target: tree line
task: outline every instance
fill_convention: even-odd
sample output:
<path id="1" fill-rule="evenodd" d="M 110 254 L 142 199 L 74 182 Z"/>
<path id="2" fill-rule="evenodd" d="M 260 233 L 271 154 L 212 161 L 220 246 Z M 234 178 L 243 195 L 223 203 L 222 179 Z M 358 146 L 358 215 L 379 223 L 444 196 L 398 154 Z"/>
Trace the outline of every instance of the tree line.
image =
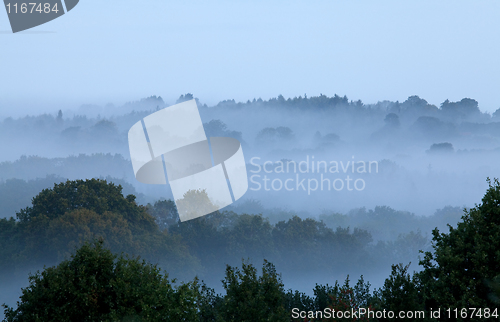
<path id="1" fill-rule="evenodd" d="M 329 309 L 367 308 L 396 311 L 411 310 L 429 312 L 438 308 L 481 308 L 481 315 L 462 317 L 457 319 L 478 321 L 498 311 L 500 294 L 500 184 L 498 180 L 489 181 L 489 187 L 481 203 L 466 212 L 456 227 L 450 226 L 447 233 L 434 229 L 432 247 L 420 262 L 422 271 L 411 273 L 407 264 L 395 264 L 383 287 L 373 290 L 362 278 L 352 286 L 349 280 L 333 285 L 316 285 L 313 296 L 291 290 L 286 290 L 276 267 L 268 257 L 279 263 L 282 257 L 292 260 L 284 265 L 304 274 L 315 274 L 313 266 L 335 270 L 341 265 L 363 261 L 359 254 L 371 258 L 364 248 L 371 241 L 367 231 L 340 229 L 334 231 L 317 221 L 295 217 L 272 226 L 261 216 L 216 213 L 184 223 L 176 222 L 171 201 L 158 202 L 153 209 L 137 205 L 133 195 L 123 196 L 120 187 L 100 179 L 65 181 L 42 191 L 32 202 L 32 206 L 22 209 L 15 218 L 0 220 L 0 253 L 3 275 L 8 276 L 23 264 L 40 261 L 53 266 L 31 275 L 29 287 L 25 288 L 16 308 L 5 307 L 5 321 L 111 321 L 119 320 L 146 321 L 294 321 L 292 310 L 317 312 Z M 195 270 L 201 264 L 226 271 L 222 284 L 225 294 L 219 294 L 197 278 L 179 283 L 161 271 L 161 266 L 174 276 L 190 268 Z M 261 275 L 252 263 L 244 260 L 240 268 L 227 259 L 232 254 L 240 257 L 264 258 Z M 160 209 L 172 211 L 163 217 L 167 229 L 161 230 L 155 215 Z M 342 254 L 346 258 L 340 262 L 331 261 L 324 254 Z M 315 317 L 295 321 L 322 321 Z"/>
<path id="2" fill-rule="evenodd" d="M 408 320 L 444 321 L 449 319 L 445 309 L 450 309 L 453 320 L 466 321 L 498 320 L 500 301 L 500 182 L 495 179 L 490 185 L 481 203 L 464 214 L 456 229 L 450 226 L 447 234 L 433 230 L 433 250 L 426 253 L 422 261 L 423 271 L 411 274 L 405 264 L 392 265 L 392 272 L 381 288 L 372 291 L 362 277 L 352 286 L 348 277 L 344 283 L 337 282 L 333 285 L 316 285 L 313 296 L 285 288 L 280 275 L 272 263 L 264 259 L 260 274 L 255 266 L 244 261 L 241 267 L 226 265 L 223 282 L 224 294 L 219 294 L 196 277 L 193 281 L 178 283 L 156 265 L 133 256 L 115 254 L 105 246 L 107 242 L 101 237 L 85 241 L 70 257 L 57 265 L 31 275 L 29 287 L 24 289 L 16 308 L 5 306 L 5 321 L 261 321 L 327 321 L 326 312 L 359 310 L 363 308 L 375 311 L 398 312 L 402 311 L 425 312 L 424 316 Z M 47 220 L 59 217 L 70 207 L 107 212 L 109 204 L 96 196 L 92 190 L 81 187 L 82 182 L 68 182 L 64 185 L 44 192 L 42 203 L 34 202 L 33 207 L 22 210 L 18 215 L 18 223 L 35 223 L 43 217 Z M 131 195 L 112 202 L 127 221 L 142 222 L 143 228 L 154 226 L 154 221 L 136 211 Z M 111 192 L 115 187 L 94 180 L 88 185 L 110 190 L 101 192 Z M 386 321 L 391 318 L 360 316 L 358 320 Z M 434 318 L 429 312 L 442 309 L 441 318 Z M 73 189 L 79 190 L 76 199 L 69 198 Z M 459 313 L 454 318 L 454 307 Z"/>
<path id="3" fill-rule="evenodd" d="M 137 203 L 135 195 L 129 194 L 124 198 L 122 186 L 99 179 L 60 182 L 50 189 L 45 189 L 32 199 L 31 205 L 17 212 L 16 217 L 0 219 L 0 276 L 7 280 L 11 275 L 22 274 L 30 268 L 56 264 L 70 255 L 74 248 L 86 240 L 96 237 L 104 237 L 105 245 L 114 252 L 138 255 L 161 266 L 179 278 L 187 279 L 196 274 L 212 282 L 224 270 L 225 264 L 237 265 L 242 258 L 250 258 L 254 263 L 266 259 L 272 262 L 286 274 L 297 277 L 314 274 L 329 276 L 343 272 L 361 273 L 364 268 L 381 269 L 389 262 L 400 260 L 415 261 L 419 249 L 427 249 L 428 238 L 419 231 L 409 231 L 392 240 L 384 241 L 374 241 L 371 233 L 367 230 L 345 225 L 328 216 L 323 217 L 330 221 L 328 226 L 324 221 L 311 218 L 301 218 L 295 215 L 283 220 L 272 222 L 261 214 L 240 214 L 230 211 L 219 211 L 191 221 L 180 222 L 174 202 L 170 200 L 162 200 L 143 206 Z M 393 220 L 380 214 L 380 222 Z M 371 221 L 368 225 L 378 222 L 370 212 Z"/>

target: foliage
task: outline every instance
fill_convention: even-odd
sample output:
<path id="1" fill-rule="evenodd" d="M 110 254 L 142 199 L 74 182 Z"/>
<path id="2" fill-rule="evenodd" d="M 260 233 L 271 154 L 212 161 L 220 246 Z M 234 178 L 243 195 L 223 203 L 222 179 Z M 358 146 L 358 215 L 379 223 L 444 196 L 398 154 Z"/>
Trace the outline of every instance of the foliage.
<path id="1" fill-rule="evenodd" d="M 285 272 L 298 276 L 302 274 L 311 274 L 315 271 L 331 274 L 338 268 L 354 267 L 366 261 L 376 260 L 368 253 L 371 236 L 364 230 L 356 229 L 352 230 L 339 228 L 333 231 L 322 223 L 311 218 L 303 219 L 296 216 L 290 219 L 271 225 L 268 219 L 259 215 L 240 215 L 230 212 L 217 212 L 186 222 L 180 222 L 169 227 L 169 233 L 182 236 L 183 241 L 188 245 L 190 253 L 199 258 L 203 267 L 209 272 L 216 272 L 222 270 L 225 262 L 234 265 L 242 258 L 250 257 L 253 261 L 267 259 L 273 262 Z M 311 266 L 311 261 L 317 264 Z M 330 253 L 332 256 L 323 256 Z"/>
<path id="2" fill-rule="evenodd" d="M 45 189 L 32 200 L 32 206 L 23 209 L 17 214 L 17 218 L 22 222 L 29 222 L 44 217 L 51 219 L 57 218 L 69 211 L 83 208 L 94 211 L 100 215 L 107 211 L 118 212 L 126 219 L 132 222 L 144 222 L 149 230 L 155 227 L 150 217 L 146 215 L 142 208 L 137 206 L 134 202 L 136 196 L 130 195 L 126 198 L 123 198 L 121 186 L 115 186 L 114 184 L 98 179 L 91 179 L 85 180 L 66 181 L 65 183 L 55 184 L 53 189 Z"/>
<path id="3" fill-rule="evenodd" d="M 213 212 L 219 209 L 217 206 L 213 204 L 205 190 L 197 189 L 199 190 L 188 190 L 185 194 L 184 192 L 183 198 L 175 200 L 179 210 L 179 215 L 184 221 L 196 218 Z"/>
<path id="4" fill-rule="evenodd" d="M 130 258 L 114 255 L 108 250 L 103 248 L 103 240 L 85 244 L 68 260 L 62 262 L 56 267 L 50 267 L 29 277 L 30 285 L 24 289 L 16 309 L 5 307 L 5 322 L 24 321 L 115 321 L 125 319 L 136 321 L 194 321 L 197 314 L 197 287 L 195 282 L 174 287 L 166 275 L 162 275 L 158 267 L 135 258 Z"/>
<path id="5" fill-rule="evenodd" d="M 265 259 L 260 277 L 252 264 L 243 262 L 241 269 L 227 265 L 223 281 L 224 295 L 220 295 L 195 278 L 192 282 L 174 287 L 171 281 L 161 274 L 158 267 L 133 258 L 114 255 L 104 248 L 104 241 L 85 243 L 69 260 L 31 276 L 29 288 L 24 289 L 17 309 L 6 307 L 6 321 L 113 321 L 126 318 L 142 321 L 290 321 L 293 308 L 310 313 L 327 309 L 344 310 L 363 308 L 391 311 L 426 311 L 426 319 L 430 320 L 429 311 L 438 308 L 498 308 L 500 253 L 500 183 L 496 178 L 489 186 L 481 204 L 465 212 L 456 228 L 449 226 L 449 234 L 439 233 L 438 228 L 433 231 L 433 252 L 426 252 L 421 264 L 424 268 L 421 272 L 410 274 L 408 265 L 392 265 L 392 271 L 382 288 L 370 294 L 370 285 L 361 277 L 355 286 L 350 286 L 349 278 L 341 285 L 316 285 L 313 297 L 291 290 L 285 292 L 282 280 L 274 265 Z M 215 212 L 209 215 L 184 223 L 177 222 L 169 227 L 170 235 L 185 234 L 187 247 L 206 262 L 227 262 L 230 254 L 248 254 L 257 249 L 265 249 L 264 256 L 276 256 L 271 250 L 276 249 L 279 254 L 294 250 L 297 258 L 322 265 L 333 265 L 326 260 L 321 261 L 318 255 L 326 251 L 344 251 L 345 255 L 362 250 L 372 237 L 364 231 L 338 228 L 335 232 L 322 222 L 297 217 L 272 225 L 263 216 L 239 215 L 228 212 Z M 23 212 L 26 216 L 23 221 L 17 222 L 13 219 L 0 221 L 0 238 L 14 233 L 18 226 L 37 222 L 54 236 L 54 247 L 70 242 L 66 235 L 78 234 L 90 238 L 91 231 L 113 236 L 106 231 L 118 226 L 123 232 L 130 223 L 125 217 L 119 217 L 108 203 L 91 194 L 92 189 L 78 186 L 77 190 L 86 194 L 85 208 L 77 206 L 83 202 L 77 198 L 53 198 L 49 190 L 41 194 L 43 207 L 35 203 Z M 399 242 L 417 247 L 425 241 L 419 233 L 410 233 Z M 69 196 L 72 185 L 58 188 L 62 196 Z M 132 205 L 120 205 L 124 200 L 115 202 L 125 210 L 133 206 L 133 198 L 123 198 Z M 168 204 L 163 202 L 153 205 L 153 211 L 165 208 Z M 323 317 L 308 316 L 304 321 L 324 321 Z M 2 249 L 1 256 L 11 256 L 13 252 Z M 118 240 L 127 241 L 127 235 L 119 235 Z M 51 216 L 44 214 L 43 209 L 51 209 Z M 298 262 L 287 263 L 299 270 Z M 129 213 L 146 211 L 140 207 Z M 309 260 L 307 254 L 319 252 Z M 31 227 L 33 234 L 37 233 L 36 227 Z"/>
<path id="6" fill-rule="evenodd" d="M 466 119 L 470 117 L 470 116 L 479 115 L 480 111 L 478 107 L 478 103 L 476 100 L 468 98 L 464 98 L 458 102 L 451 102 L 447 100 L 441 104 L 441 109 L 443 113 L 450 118 L 457 121 Z"/>
<path id="7" fill-rule="evenodd" d="M 421 289 L 422 286 L 418 275 L 411 276 L 408 270 L 411 263 L 405 266 L 401 263 L 397 265 L 392 265 L 391 275 L 386 280 L 383 287 L 377 293 L 381 299 L 380 308 L 396 312 L 411 311 L 420 311 L 425 310 L 423 295 Z"/>
<path id="8" fill-rule="evenodd" d="M 18 221 L 4 219 L 0 220 L 1 233 L 0 270 L 12 274 L 20 268 L 55 264 L 69 255 L 72 249 L 86 241 L 101 237 L 112 251 L 140 255 L 154 262 L 163 264 L 165 268 L 178 272 L 192 273 L 198 266 L 196 259 L 190 256 L 180 237 L 159 230 L 153 217 L 147 212 L 145 207 L 136 205 L 134 195 L 122 196 L 122 187 L 98 179 L 69 181 L 55 185 L 53 189 L 45 189 L 32 200 L 32 205 L 21 210 L 17 216 Z"/>
<path id="9" fill-rule="evenodd" d="M 449 233 L 440 233 L 437 228 L 433 230 L 433 252 L 427 250 L 424 257 L 420 262 L 424 269 L 412 276 L 408 271 L 409 265 L 405 266 L 401 264 L 393 265 L 391 275 L 385 282 L 384 287 L 377 292 L 381 308 L 394 311 L 411 310 L 425 311 L 428 318 L 430 310 L 441 308 L 449 309 L 476 308 L 483 308 L 498 309 L 500 258 L 500 182 L 495 178 L 493 182 L 488 179 L 489 187 L 480 204 L 473 208 L 465 211 L 461 221 L 455 228 L 449 224 Z M 481 320 L 479 316 L 470 317 L 471 321 Z"/>
<path id="10" fill-rule="evenodd" d="M 242 134 L 241 132 L 233 131 L 229 131 L 226 124 L 220 120 L 216 119 L 217 120 L 211 120 L 210 122 L 206 123 L 203 124 L 206 134 L 209 137 L 231 137 L 236 139 L 241 142 L 242 142 Z"/>
<path id="11" fill-rule="evenodd" d="M 357 311 L 361 308 L 373 310 L 378 309 L 376 306 L 380 301 L 376 294 L 370 294 L 370 283 L 365 282 L 362 275 L 354 286 L 350 285 L 349 275 L 346 279 L 342 285 L 337 282 L 332 286 L 328 285 L 316 285 L 313 291 L 315 297 L 310 297 L 297 291 L 289 290 L 285 296 L 287 303 L 287 310 L 293 312 L 294 307 L 300 311 L 306 312 L 305 318 L 294 318 L 292 314 L 292 321 L 305 321 L 309 322 L 318 321 L 337 321 L 335 317 L 321 316 L 326 310 L 337 311 Z M 367 316 L 349 319 L 351 320 L 368 321 Z M 315 312 L 322 312 L 320 315 Z"/>
<path id="12" fill-rule="evenodd" d="M 330 308 L 340 309 L 370 307 L 373 298 L 370 294 L 370 283 L 365 283 L 362 277 L 354 287 L 350 287 L 348 277 L 342 286 L 337 283 L 333 287 L 329 286 L 316 285 L 313 298 L 293 290 L 285 292 L 281 277 L 272 263 L 264 261 L 260 275 L 252 264 L 243 262 L 241 268 L 226 266 L 225 277 L 222 281 L 225 295 L 218 294 L 196 278 L 192 282 L 175 285 L 176 281 L 161 272 L 157 265 L 150 264 L 143 260 L 121 255 L 116 255 L 104 247 L 104 241 L 100 239 L 85 243 L 67 260 L 54 267 L 50 267 L 29 277 L 29 286 L 24 289 L 15 309 L 5 305 L 5 322 L 24 321 L 196 321 L 204 322 L 258 321 L 291 321 L 291 309 L 312 310 Z"/>
<path id="13" fill-rule="evenodd" d="M 387 127 L 394 128 L 399 128 L 400 126 L 400 121 L 398 115 L 394 113 L 390 113 L 385 116 L 384 121 Z"/>
<path id="14" fill-rule="evenodd" d="M 374 310 L 370 302 L 374 301 L 370 292 L 370 283 L 365 283 L 362 275 L 354 287 L 350 286 L 349 275 L 342 286 L 337 281 L 333 287 L 322 287 L 317 285 L 315 289 L 316 300 L 322 300 L 324 304 L 327 304 L 327 307 L 333 311 L 359 311 L 360 308 L 364 308 L 367 310 Z M 351 318 L 352 321 L 369 321 L 368 317 L 364 316 Z M 310 321 L 332 321 L 331 317 L 330 318 L 313 319 Z M 323 294 L 328 294 L 329 299 L 327 300 L 324 295 L 320 298 L 318 295 L 321 289 Z M 340 321 L 345 319 L 340 319 L 334 318 L 333 321 Z M 323 305 L 318 306 L 322 307 Z"/>
<path id="15" fill-rule="evenodd" d="M 289 321 L 289 313 L 285 311 L 283 293 L 284 293 L 283 284 L 273 264 L 265 261 L 262 268 L 262 275 L 258 277 L 256 268 L 249 264 L 243 262 L 241 270 L 228 265 L 226 269 L 226 276 L 223 282 L 223 286 L 226 292 L 222 306 L 220 320 L 228 322 L 240 322 Z"/>
<path id="16" fill-rule="evenodd" d="M 258 143 L 262 143 L 266 144 L 271 143 L 286 142 L 294 139 L 294 135 L 292 130 L 287 127 L 280 126 L 276 128 L 265 128 L 260 131 L 257 135 L 256 140 Z"/>
<path id="17" fill-rule="evenodd" d="M 434 253 L 426 252 L 425 257 L 421 263 L 425 269 L 418 275 L 422 281 L 427 298 L 426 305 L 434 308 L 438 304 L 443 307 L 457 308 L 468 307 L 494 307 L 495 303 L 490 295 L 492 291 L 488 284 L 494 280 L 500 271 L 500 184 L 497 178 L 493 182 L 488 179 L 489 187 L 480 204 L 464 213 L 462 220 L 455 229 L 450 226 L 448 234 L 440 233 L 436 228 L 433 232 Z"/>
<path id="18" fill-rule="evenodd" d="M 454 151 L 453 145 L 451 143 L 445 142 L 443 143 L 436 143 L 431 145 L 430 149 L 425 152 L 429 153 L 453 153 Z"/>
<path id="19" fill-rule="evenodd" d="M 179 215 L 174 201 L 170 200 L 157 200 L 153 205 L 149 204 L 147 206 L 147 210 L 149 214 L 155 218 L 155 223 L 159 226 L 160 230 L 165 230 L 172 226 L 177 224 L 179 220 Z"/>
<path id="20" fill-rule="evenodd" d="M 385 263 L 396 257 L 403 258 L 406 251 L 426 250 L 428 240 L 418 231 L 399 236 L 396 241 L 371 244 L 373 238 L 366 230 L 345 228 L 331 229 L 322 221 L 297 217 L 271 224 L 268 219 L 260 215 L 240 215 L 230 212 L 217 212 L 186 222 L 179 222 L 173 201 L 160 201 L 147 207 L 138 206 L 132 196 L 123 197 L 120 186 L 95 179 L 61 183 L 43 191 L 33 200 L 32 205 L 19 213 L 17 222 L 14 218 L 0 220 L 0 270 L 13 270 L 24 261 L 47 258 L 57 261 L 69 254 L 68 249 L 84 244 L 70 260 L 32 276 L 30 287 L 25 289 L 18 308 L 7 310 L 9 321 L 22 321 L 23 312 L 31 312 L 31 303 L 59 303 L 43 314 L 59 314 L 65 307 L 62 301 L 75 301 L 77 297 L 86 309 L 76 309 L 74 314 L 90 314 L 84 318 L 92 320 L 99 314 L 109 314 L 111 320 L 130 315 L 139 319 L 146 310 L 161 311 L 161 306 L 143 306 L 137 298 L 133 304 L 122 304 L 131 310 L 119 310 L 111 305 L 95 306 L 96 300 L 108 301 L 109 285 L 125 288 L 133 295 L 135 287 L 143 293 L 149 283 L 139 277 L 127 276 L 139 280 L 142 286 L 136 286 L 132 281 L 105 283 L 98 279 L 129 270 L 145 276 L 154 275 L 154 270 L 139 267 L 159 267 L 127 258 L 114 256 L 103 248 L 108 246 L 112 251 L 143 255 L 146 259 L 162 265 L 171 272 L 203 275 L 227 268 L 223 284 L 226 295 L 220 295 L 196 279 L 177 288 L 169 285 L 168 297 L 170 314 L 193 314 L 193 321 L 289 321 L 292 308 L 308 311 L 369 307 L 394 311 L 409 310 L 429 311 L 436 308 L 497 307 L 500 293 L 500 182 L 496 179 L 491 182 L 481 204 L 465 212 L 460 223 L 446 234 L 433 230 L 433 252 L 427 251 L 421 263 L 423 271 L 411 275 L 408 265 L 393 265 L 391 274 L 382 288 L 370 294 L 370 285 L 361 278 L 352 288 L 348 278 L 343 285 L 316 285 L 313 297 L 291 289 L 285 293 L 281 278 L 272 262 L 265 260 L 260 277 L 252 265 L 244 262 L 241 269 L 230 265 L 237 258 L 249 256 L 254 260 L 271 259 L 282 271 L 298 275 L 319 272 L 334 272 L 341 268 L 355 269 L 353 262 L 364 266 Z M 372 211 L 357 212 L 374 220 L 396 220 L 400 213 L 386 207 L 379 207 Z M 442 209 L 440 216 L 454 217 L 455 208 Z M 334 214 L 322 218 L 334 221 L 345 220 L 344 215 Z M 102 236 L 103 241 L 92 244 L 84 242 Z M 161 231 L 155 222 L 164 222 L 167 229 Z M 103 291 L 92 290 L 92 285 L 102 285 Z M 60 287 L 62 292 L 53 295 L 50 290 Z M 81 263 L 90 273 L 76 269 Z M 71 296 L 80 289 L 83 295 Z M 85 287 L 74 283 L 81 280 Z M 153 321 L 157 313 L 150 313 Z M 415 219 L 408 213 L 406 218 Z M 157 301 L 152 294 L 151 301 Z"/>

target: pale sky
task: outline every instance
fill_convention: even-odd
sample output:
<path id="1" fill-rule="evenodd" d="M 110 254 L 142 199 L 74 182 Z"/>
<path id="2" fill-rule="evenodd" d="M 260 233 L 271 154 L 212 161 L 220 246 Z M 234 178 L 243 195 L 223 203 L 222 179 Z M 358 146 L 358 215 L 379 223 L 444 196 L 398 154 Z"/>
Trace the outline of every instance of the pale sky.
<path id="1" fill-rule="evenodd" d="M 372 0 L 360 1 L 179 1 L 81 0 L 71 12 L 51 22 L 22 33 L 12 34 L 5 10 L 0 9 L 0 116 L 48 112 L 77 107 L 83 104 L 120 104 L 152 95 L 161 95 L 167 103 L 173 103 L 179 95 L 190 92 L 209 105 L 225 99 L 241 101 L 260 97 L 266 99 L 282 94 L 286 97 L 305 95 L 347 95 L 349 99 L 372 103 L 384 100 L 404 101 L 409 95 L 417 95 L 438 106 L 446 99 L 456 101 L 466 97 L 477 99 L 481 110 L 492 112 L 500 107 L 500 1 L 376 1 Z"/>

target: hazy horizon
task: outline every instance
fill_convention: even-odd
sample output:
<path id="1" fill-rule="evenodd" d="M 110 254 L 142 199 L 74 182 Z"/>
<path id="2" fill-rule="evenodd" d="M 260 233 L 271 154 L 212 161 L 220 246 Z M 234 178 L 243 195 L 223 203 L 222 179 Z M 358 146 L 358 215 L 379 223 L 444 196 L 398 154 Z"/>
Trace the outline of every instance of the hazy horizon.
<path id="1" fill-rule="evenodd" d="M 482 2 L 386 1 L 331 2 L 327 1 L 310 2 L 302 1 L 284 2 L 245 2 L 215 1 L 209 3 L 198 1 L 188 3 L 152 1 L 140 7 L 131 1 L 101 2 L 86 0 L 79 3 L 78 7 L 59 19 L 18 34 L 11 34 L 6 12 L 0 11 L 0 38 L 2 69 L 0 76 L 0 116 L 31 114 L 51 109 L 76 108 L 82 104 L 117 105 L 142 97 L 157 95 L 172 103 L 180 93 L 191 92 L 210 106 L 224 99 L 243 101 L 254 98 L 268 99 L 281 94 L 286 97 L 339 94 L 371 104 L 381 100 L 404 101 L 408 96 L 417 95 L 437 106 L 447 99 L 454 102 L 468 96 L 477 100 L 481 110 L 491 113 L 500 107 L 500 98 L 496 95 L 500 69 L 500 45 L 494 40 L 500 27 L 500 3 L 489 1 Z"/>

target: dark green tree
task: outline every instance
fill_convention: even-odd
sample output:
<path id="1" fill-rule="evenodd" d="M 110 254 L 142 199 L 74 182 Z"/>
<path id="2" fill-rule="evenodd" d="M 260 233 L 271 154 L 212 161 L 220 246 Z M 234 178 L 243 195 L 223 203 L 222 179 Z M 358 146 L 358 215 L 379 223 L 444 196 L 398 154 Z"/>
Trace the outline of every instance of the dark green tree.
<path id="1" fill-rule="evenodd" d="M 220 320 L 227 322 L 259 322 L 270 321 L 277 322 L 290 320 L 290 313 L 285 310 L 284 287 L 280 276 L 276 271 L 274 265 L 269 262 L 265 261 L 262 268 L 262 275 L 258 277 L 256 268 L 250 264 L 243 262 L 241 270 L 235 267 L 227 266 L 225 279 L 223 281 L 223 286 L 226 291 L 221 310 Z"/>
<path id="2" fill-rule="evenodd" d="M 5 306 L 5 317 L 4 322 L 25 321 L 152 321 L 197 321 L 197 312 L 198 285 L 196 281 L 176 287 L 171 286 L 174 281 L 169 280 L 167 275 L 162 274 L 158 267 L 135 258 L 114 255 L 107 249 L 103 247 L 103 240 L 83 244 L 70 259 L 62 262 L 57 266 L 48 268 L 29 277 L 30 285 L 23 290 L 16 309 Z"/>
<path id="3" fill-rule="evenodd" d="M 23 209 L 16 215 L 21 222 L 29 222 L 42 217 L 49 219 L 57 218 L 72 210 L 83 208 L 102 214 L 107 211 L 116 212 L 122 214 L 124 218 L 132 222 L 138 223 L 142 223 L 141 229 L 155 230 L 155 226 L 153 218 L 146 213 L 144 208 L 139 206 L 135 202 L 135 195 L 128 195 L 125 199 L 122 194 L 122 186 L 106 182 L 106 180 L 94 179 L 84 180 L 67 181 L 59 184 L 55 184 L 53 189 L 43 189 L 32 201 L 32 206 Z"/>
<path id="4" fill-rule="evenodd" d="M 114 252 L 123 252 L 133 255 L 139 255 L 152 262 L 161 264 L 163 268 L 175 273 L 190 275 L 199 267 L 197 260 L 192 257 L 180 236 L 160 231 L 153 217 L 147 213 L 146 208 L 136 204 L 134 195 L 122 196 L 122 187 L 97 179 L 68 181 L 56 185 L 51 189 L 45 189 L 32 200 L 32 206 L 22 209 L 17 215 L 17 220 L 2 220 L 0 226 L 5 228 L 1 234 L 0 245 L 0 262 L 5 264 L 0 266 L 13 274 L 18 268 L 35 267 L 46 265 L 54 265 L 71 254 L 72 250 L 83 242 L 97 238 L 104 238 L 106 246 Z"/>
<path id="5" fill-rule="evenodd" d="M 160 200 L 156 201 L 153 205 L 148 204 L 147 209 L 148 213 L 154 217 L 157 224 L 161 230 L 170 229 L 168 228 L 179 223 L 179 215 L 174 201 L 170 200 Z"/>
<path id="6" fill-rule="evenodd" d="M 406 265 L 400 264 L 396 265 L 392 265 L 391 275 L 386 279 L 382 288 L 375 293 L 381 299 L 379 303 L 380 309 L 384 309 L 396 312 L 415 311 L 424 311 L 424 317 L 420 317 L 413 319 L 409 319 L 412 321 L 420 321 L 425 320 L 425 316 L 429 317 L 429 312 L 425 312 L 425 308 L 423 295 L 421 291 L 421 283 L 417 274 L 411 275 L 409 271 L 410 264 Z M 398 318 L 395 316 L 394 320 Z"/>
<path id="7" fill-rule="evenodd" d="M 104 180 L 92 179 L 86 180 L 67 181 L 59 184 L 55 184 L 53 189 L 43 189 L 32 201 L 32 206 L 23 209 L 17 214 L 18 224 L 18 231 L 23 240 L 24 248 L 20 255 L 34 262 L 44 259 L 46 263 L 52 264 L 68 255 L 72 248 L 83 240 L 95 237 L 104 237 L 108 246 L 115 251 L 125 251 L 138 254 L 150 249 L 150 245 L 145 239 L 150 239 L 159 232 L 153 218 L 146 212 L 145 208 L 136 204 L 134 195 L 122 196 L 122 186 L 117 186 Z"/>
<path id="8" fill-rule="evenodd" d="M 430 307 L 468 308 L 466 307 L 487 308 L 498 307 L 498 302 L 494 301 L 495 297 L 491 286 L 496 284 L 494 278 L 500 274 L 500 184 L 497 178 L 493 182 L 488 179 L 489 187 L 480 204 L 470 210 L 466 211 L 456 229 L 449 225 L 449 233 L 440 233 L 436 228 L 433 232 L 434 252 L 426 252 L 421 264 L 425 267 L 423 271 L 419 273 L 419 277 L 422 281 L 427 300 L 425 306 Z"/>

